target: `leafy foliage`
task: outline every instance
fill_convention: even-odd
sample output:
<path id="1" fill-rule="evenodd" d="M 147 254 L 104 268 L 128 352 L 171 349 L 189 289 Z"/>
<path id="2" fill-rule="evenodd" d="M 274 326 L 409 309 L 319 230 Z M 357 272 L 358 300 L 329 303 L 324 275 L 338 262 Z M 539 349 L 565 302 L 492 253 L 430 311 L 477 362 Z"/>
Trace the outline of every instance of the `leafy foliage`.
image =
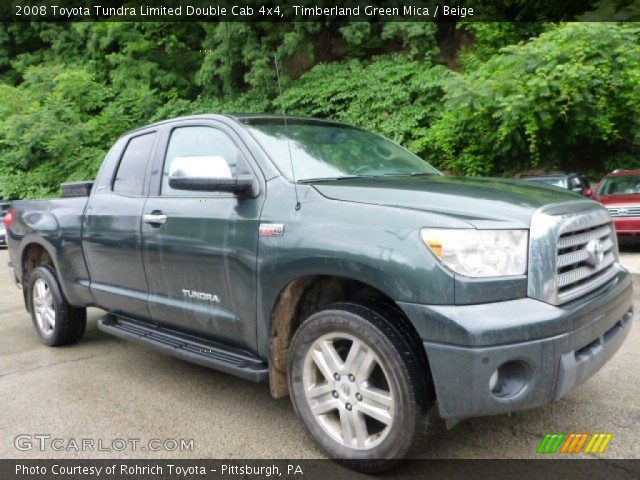
<path id="1" fill-rule="evenodd" d="M 475 70 L 459 74 L 446 88 L 445 108 L 423 140 L 428 156 L 438 166 L 471 175 L 504 174 L 533 168 L 586 169 L 600 172 L 615 165 L 619 168 L 621 159 L 640 153 L 638 113 L 640 61 L 639 31 L 637 25 L 584 24 L 574 23 L 555 28 L 526 43 L 506 47 Z"/>
<path id="2" fill-rule="evenodd" d="M 443 170 L 471 175 L 506 175 L 530 169 L 586 169 L 596 175 L 613 168 L 640 166 L 640 135 L 638 111 L 640 96 L 640 27 L 633 24 L 470 23 L 457 26 L 465 41 L 452 48 L 451 25 L 420 23 L 139 23 L 76 23 L 0 24 L 0 199 L 57 195 L 60 182 L 94 177 L 108 148 L 123 132 L 162 118 L 204 112 L 277 112 L 333 118 L 381 133 L 401 143 Z M 274 55 L 281 68 L 283 92 L 280 96 L 275 76 Z"/>
<path id="3" fill-rule="evenodd" d="M 421 139 L 425 136 L 432 121 L 441 112 L 444 87 L 454 74 L 441 65 L 430 65 L 420 61 L 408 60 L 399 55 L 375 58 L 368 62 L 353 60 L 343 63 L 320 64 L 304 75 L 275 102 L 284 107 L 288 113 L 336 119 L 380 133 L 420 153 L 423 149 Z"/>

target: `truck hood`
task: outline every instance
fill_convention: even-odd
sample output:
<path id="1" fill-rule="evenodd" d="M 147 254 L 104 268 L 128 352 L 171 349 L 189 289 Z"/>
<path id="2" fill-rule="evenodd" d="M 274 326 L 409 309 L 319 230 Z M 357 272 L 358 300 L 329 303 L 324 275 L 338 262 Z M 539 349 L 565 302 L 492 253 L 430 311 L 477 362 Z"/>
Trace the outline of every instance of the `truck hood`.
<path id="1" fill-rule="evenodd" d="M 375 177 L 364 177 L 325 181 L 309 182 L 318 192 L 329 199 L 417 210 L 454 217 L 478 228 L 529 228 L 532 212 L 544 205 L 574 201 L 585 201 L 584 197 L 564 189 L 543 185 L 536 185 L 505 179 L 458 177 L 434 175 L 429 176 Z"/>

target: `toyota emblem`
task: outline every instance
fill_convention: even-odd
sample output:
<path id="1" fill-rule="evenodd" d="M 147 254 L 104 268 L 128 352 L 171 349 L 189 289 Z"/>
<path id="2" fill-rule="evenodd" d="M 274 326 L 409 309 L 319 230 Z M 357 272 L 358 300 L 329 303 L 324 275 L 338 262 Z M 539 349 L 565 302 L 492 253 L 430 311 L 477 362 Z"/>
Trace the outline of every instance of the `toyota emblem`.
<path id="1" fill-rule="evenodd" d="M 600 239 L 593 239 L 588 242 L 586 246 L 586 250 L 588 254 L 587 262 L 596 267 L 603 261 L 605 253 L 605 246 L 604 242 Z"/>

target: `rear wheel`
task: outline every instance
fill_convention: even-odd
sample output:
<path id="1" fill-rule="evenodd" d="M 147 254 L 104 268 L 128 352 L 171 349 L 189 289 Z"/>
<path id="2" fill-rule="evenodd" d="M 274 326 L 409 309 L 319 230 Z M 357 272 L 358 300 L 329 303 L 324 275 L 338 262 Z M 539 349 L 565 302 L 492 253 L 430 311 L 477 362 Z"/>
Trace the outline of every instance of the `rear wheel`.
<path id="1" fill-rule="evenodd" d="M 384 469 L 406 456 L 423 431 L 426 410 L 425 405 L 434 403 L 424 380 L 429 377 L 418 355 L 393 325 L 393 319 L 380 312 L 360 305 L 343 303 L 333 305 L 311 316 L 300 326 L 292 341 L 289 357 L 289 382 L 292 400 L 297 413 L 314 440 L 328 456 L 359 470 L 372 471 Z"/>
<path id="2" fill-rule="evenodd" d="M 86 325 L 86 309 L 71 306 L 65 299 L 53 269 L 48 266 L 39 266 L 30 274 L 28 293 L 28 299 L 33 322 L 42 343 L 49 346 L 59 346 L 75 342 L 83 335 Z"/>

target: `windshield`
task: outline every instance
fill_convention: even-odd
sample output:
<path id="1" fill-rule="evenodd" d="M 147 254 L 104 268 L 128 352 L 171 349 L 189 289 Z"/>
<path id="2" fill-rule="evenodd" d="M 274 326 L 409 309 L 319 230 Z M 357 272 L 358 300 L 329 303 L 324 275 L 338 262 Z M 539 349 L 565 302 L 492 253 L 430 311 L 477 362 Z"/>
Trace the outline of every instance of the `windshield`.
<path id="1" fill-rule="evenodd" d="M 603 196 L 618 195 L 640 194 L 640 176 L 636 175 L 626 175 L 622 176 L 609 177 L 604 179 L 599 189 L 598 194 Z"/>
<path id="2" fill-rule="evenodd" d="M 288 179 L 293 179 L 289 154 L 290 147 L 297 182 L 315 179 L 328 179 L 359 176 L 409 175 L 440 175 L 438 171 L 423 160 L 406 149 L 381 136 L 353 127 L 300 119 L 288 119 L 286 129 L 282 119 L 246 119 L 245 125 Z M 291 141 L 287 143 L 287 133 Z"/>

